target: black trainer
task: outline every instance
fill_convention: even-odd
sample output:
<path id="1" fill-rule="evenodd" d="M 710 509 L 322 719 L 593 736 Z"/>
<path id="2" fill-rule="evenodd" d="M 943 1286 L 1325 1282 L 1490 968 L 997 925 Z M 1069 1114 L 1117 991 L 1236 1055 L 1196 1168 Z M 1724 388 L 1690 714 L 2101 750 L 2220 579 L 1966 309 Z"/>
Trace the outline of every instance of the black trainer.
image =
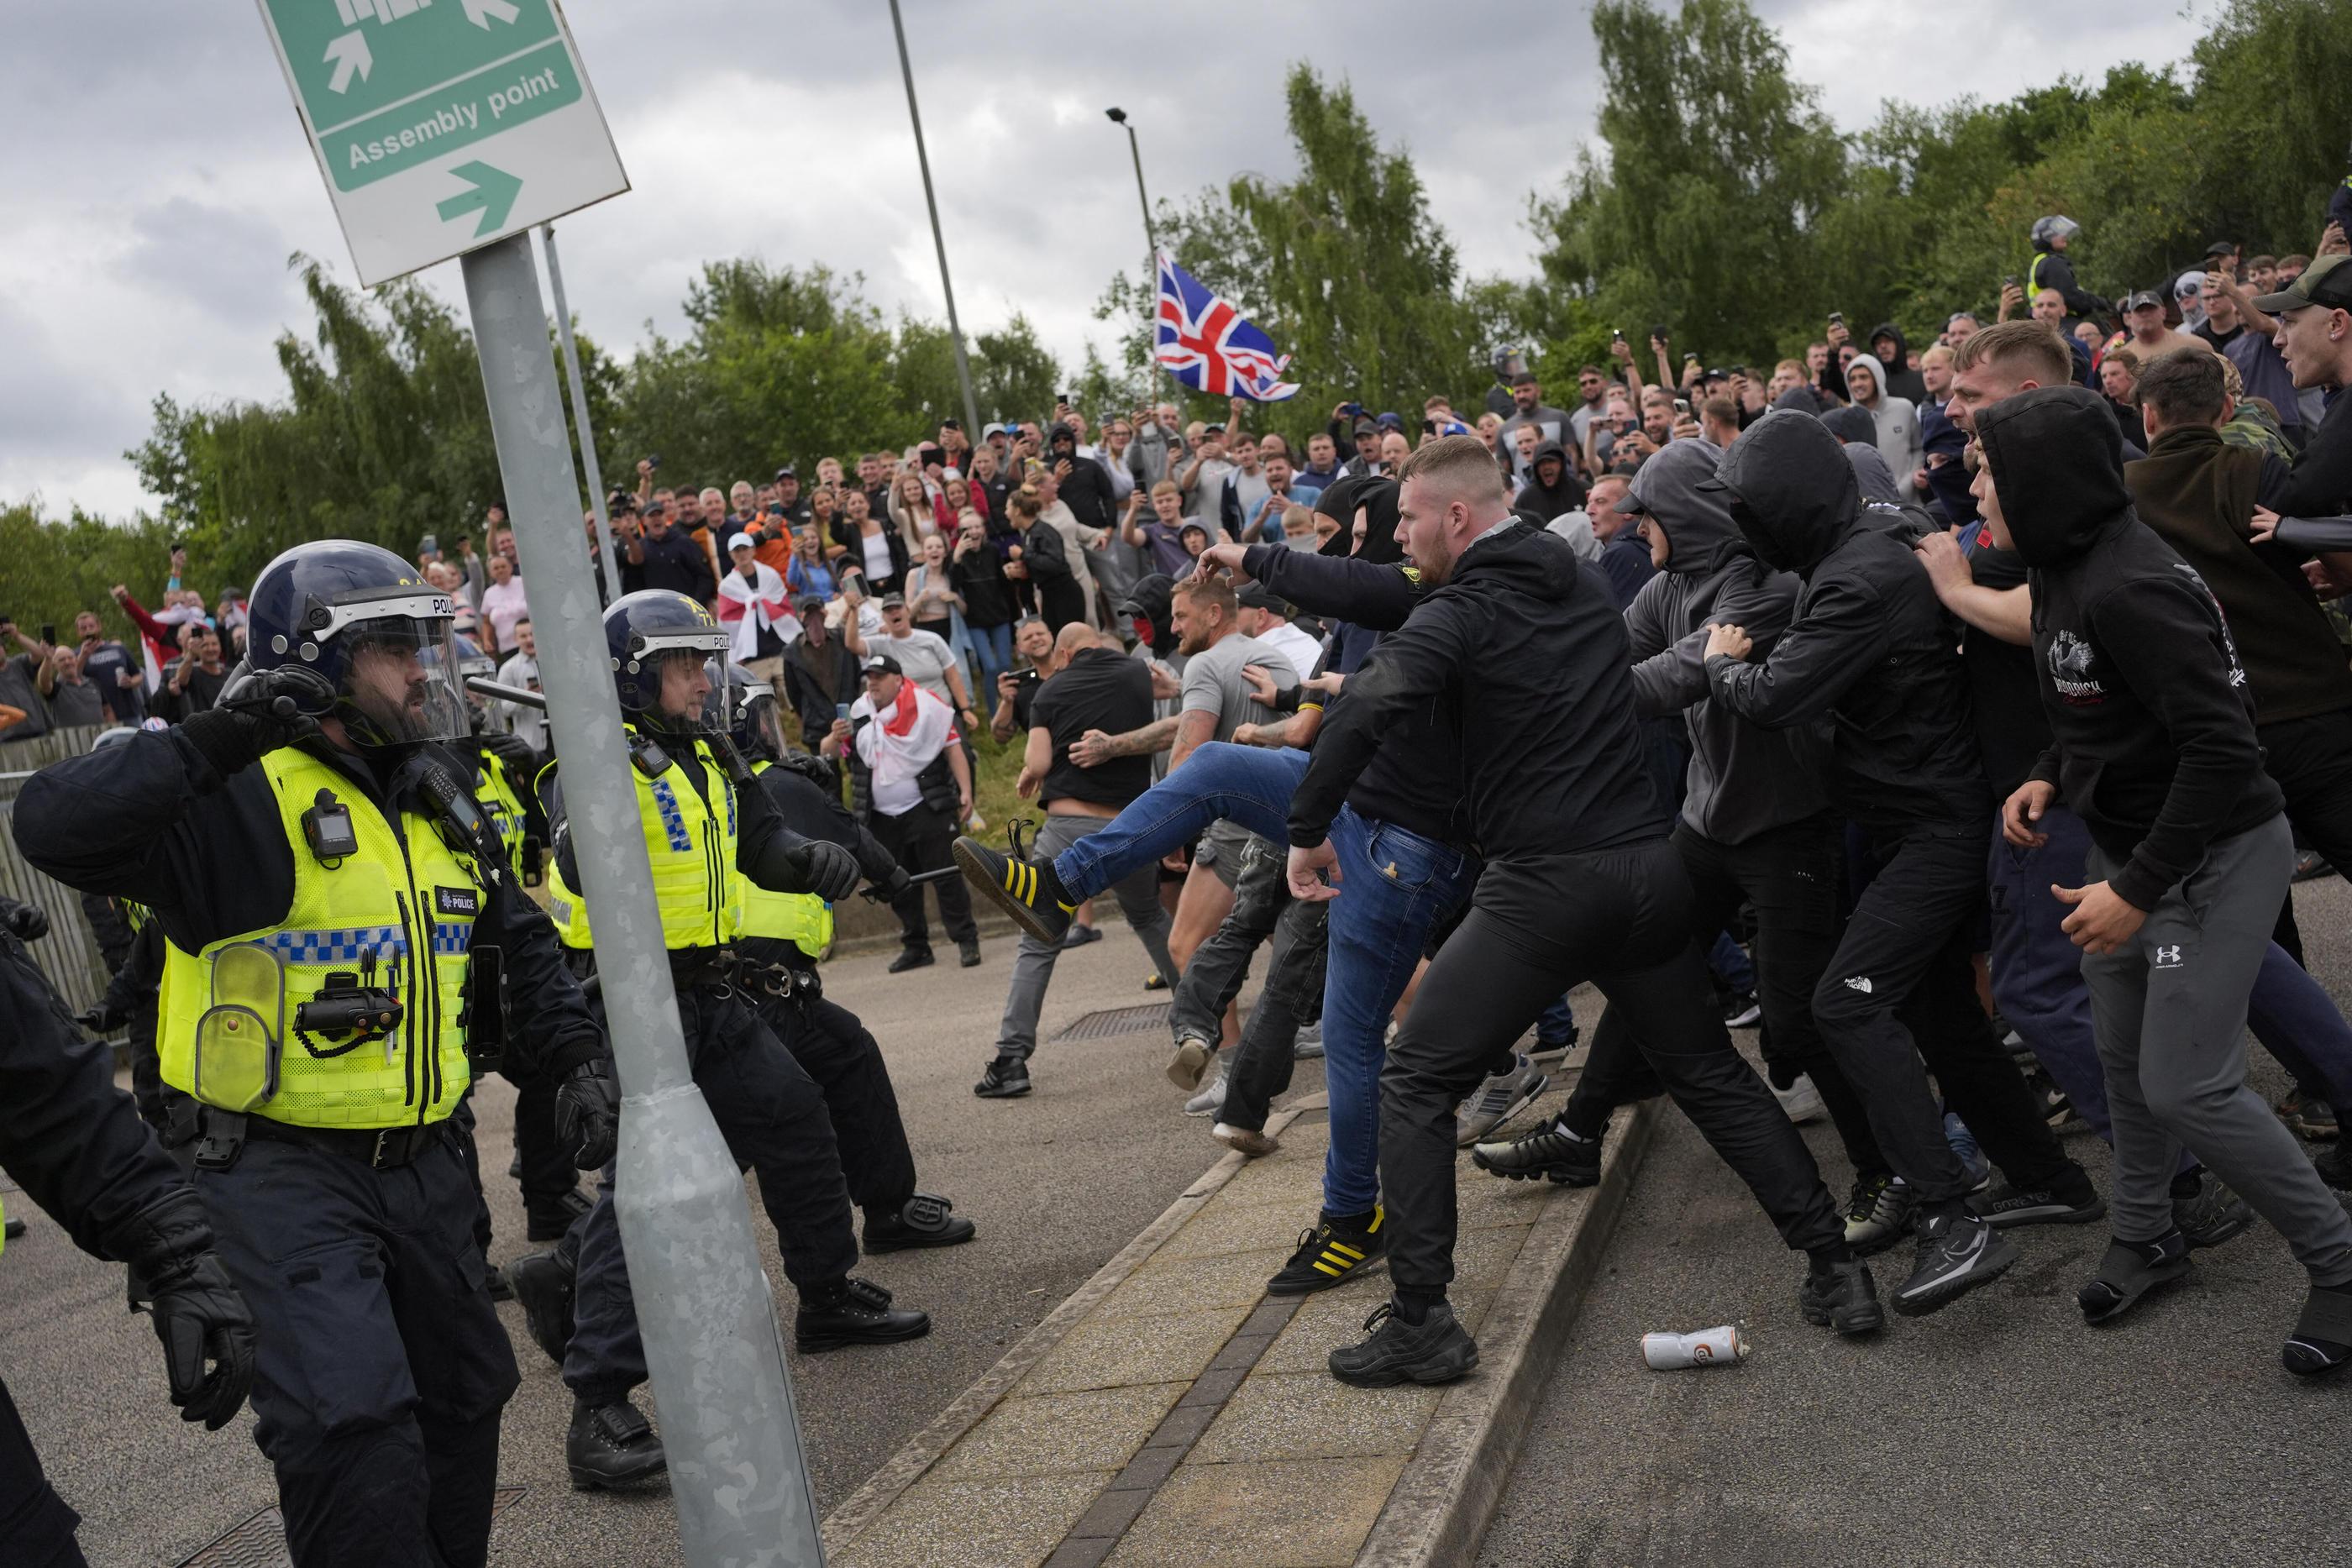
<path id="1" fill-rule="evenodd" d="M 927 1314 L 919 1311 L 893 1309 L 888 1290 L 865 1280 L 851 1278 L 830 1289 L 803 1291 L 795 1323 L 796 1349 L 803 1354 L 814 1354 L 855 1344 L 891 1343 L 925 1336 L 932 1326 Z"/>
<path id="2" fill-rule="evenodd" d="M 863 1234 L 863 1249 L 868 1256 L 905 1249 L 952 1246 L 972 1239 L 976 1230 L 971 1221 L 952 1216 L 952 1201 L 939 1196 L 917 1192 L 894 1213 L 877 1218 L 869 1212 Z"/>
<path id="3" fill-rule="evenodd" d="M 1050 946 L 1059 946 L 1067 936 L 1077 901 L 1068 899 L 1054 871 L 1051 859 L 1030 861 L 996 851 L 966 835 L 955 839 L 952 853 L 969 882 L 1003 909 L 1024 931 Z"/>
<path id="4" fill-rule="evenodd" d="M 554 1198 L 526 1202 L 527 1239 L 532 1242 L 559 1241 L 576 1219 L 593 1209 L 593 1200 L 575 1186 Z"/>
<path id="5" fill-rule="evenodd" d="M 593 1406 L 583 1400 L 577 1401 L 566 1440 L 566 1460 L 573 1490 L 622 1489 L 666 1474 L 666 1456 L 660 1441 L 641 1412 L 625 1399 L 612 1404 Z"/>
<path id="6" fill-rule="evenodd" d="M 2338 1190 L 2352 1190 L 2352 1147 L 2340 1141 L 2333 1147 L 2318 1155 L 2314 1161 L 2315 1168 L 2327 1185 Z"/>
<path id="7" fill-rule="evenodd" d="M 966 968 L 979 967 L 983 960 L 979 938 L 975 937 L 959 944 L 960 967 Z"/>
<path id="8" fill-rule="evenodd" d="M 1368 1223 L 1360 1227 L 1322 1221 L 1301 1232 L 1298 1246 L 1290 1260 L 1267 1283 L 1266 1292 L 1271 1295 L 1300 1295 L 1333 1288 L 1355 1277 L 1385 1253 L 1387 1238 L 1383 1209 L 1376 1205 Z"/>
<path id="9" fill-rule="evenodd" d="M 980 1082 L 972 1088 L 975 1096 L 986 1098 L 1011 1098 L 1029 1094 L 1032 1087 L 1025 1059 L 1000 1054 L 989 1062 Z"/>
<path id="10" fill-rule="evenodd" d="M 934 955 L 929 947 L 903 948 L 901 952 L 887 967 L 887 973 L 894 975 L 932 965 L 935 961 Z"/>
<path id="11" fill-rule="evenodd" d="M 1915 1317 L 1933 1312 L 2000 1275 L 2021 1257 L 2019 1248 L 1975 1214 L 1937 1215 L 1922 1210 L 1916 1222 L 1917 1250 L 1914 1272 L 1891 1300 L 1895 1312 Z"/>
<path id="12" fill-rule="evenodd" d="M 1393 1302 L 1382 1302 L 1366 1320 L 1364 1327 L 1374 1332 L 1365 1342 L 1331 1352 L 1327 1364 L 1333 1377 L 1356 1387 L 1388 1387 L 1410 1381 L 1423 1385 L 1454 1382 L 1479 1365 L 1479 1349 L 1454 1315 L 1448 1303 L 1433 1305 L 1422 1324 L 1410 1324 L 1394 1312 Z"/>
<path id="13" fill-rule="evenodd" d="M 522 1308 L 530 1338 L 557 1364 L 563 1363 L 574 1325 L 575 1277 L 556 1252 L 550 1251 L 523 1255 L 507 1265 L 507 1276 L 516 1300 Z"/>
<path id="14" fill-rule="evenodd" d="M 2173 1221 L 2191 1249 L 2213 1248 L 2249 1229 L 2255 1218 L 2250 1207 L 2208 1168 L 2199 1173 L 2197 1192 L 2189 1196 L 2171 1198 Z"/>
<path id="15" fill-rule="evenodd" d="M 1997 1228 L 2030 1225 L 2089 1223 L 2105 1216 L 2108 1207 L 2094 1188 L 2079 1201 L 2053 1189 L 2021 1189 L 2005 1182 L 1994 1188 L 1969 1197 L 1969 1207 L 1974 1213 Z"/>
<path id="16" fill-rule="evenodd" d="M 1479 1168 L 1511 1180 L 1547 1178 L 1556 1184 L 1578 1187 L 1595 1186 L 1600 1178 L 1602 1139 L 1580 1140 L 1569 1135 L 1555 1124 L 1509 1142 L 1476 1144 L 1472 1151 L 1473 1163 Z"/>
<path id="17" fill-rule="evenodd" d="M 1874 1281 L 1866 1264 L 1856 1259 L 1831 1265 L 1825 1271 L 1810 1271 L 1801 1285 L 1799 1295 L 1801 1312 L 1814 1326 L 1829 1326 L 1841 1334 L 1853 1335 L 1875 1332 L 1885 1324 L 1885 1312 L 1875 1291 Z"/>

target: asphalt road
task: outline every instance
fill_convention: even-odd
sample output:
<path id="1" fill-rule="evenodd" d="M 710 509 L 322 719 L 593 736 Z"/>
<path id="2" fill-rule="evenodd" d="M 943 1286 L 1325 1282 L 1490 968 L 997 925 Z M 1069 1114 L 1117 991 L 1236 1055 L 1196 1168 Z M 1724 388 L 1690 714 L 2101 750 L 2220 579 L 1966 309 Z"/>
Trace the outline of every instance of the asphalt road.
<path id="1" fill-rule="evenodd" d="M 1029 1099 L 983 1103 L 969 1092 L 992 1047 L 1015 944 L 1008 936 L 986 939 L 984 966 L 964 972 L 952 964 L 889 977 L 887 953 L 841 958 L 825 967 L 828 994 L 862 1015 L 888 1058 L 925 1188 L 950 1196 L 981 1232 L 968 1247 L 869 1259 L 860 1270 L 935 1315 L 934 1333 L 911 1344 L 792 1360 L 820 1509 L 831 1510 L 992 1364 L 1010 1344 L 1112 1256 L 1223 1153 L 1161 1074 L 1169 1045 L 1163 1030 L 1055 1044 L 1052 1035 L 1084 1013 L 1166 999 L 1141 988 L 1150 964 L 1116 919 L 1103 942 L 1065 955 L 1048 999 Z M 80 1539 L 93 1563 L 171 1567 L 275 1500 L 269 1469 L 252 1442 L 250 1414 L 219 1435 L 183 1427 L 165 1402 L 160 1353 L 147 1322 L 121 1310 L 121 1270 L 75 1252 L 56 1226 L 34 1212 L 31 1232 L 0 1258 L 0 1367 L 59 1490 L 85 1518 Z M 507 1305 L 523 1383 L 505 1419 L 500 1480 L 529 1489 L 493 1532 L 495 1563 L 668 1564 L 677 1561 L 674 1515 L 666 1490 L 627 1497 L 572 1492 L 562 1462 L 570 1396 Z M 509 1148 L 511 1091 L 493 1078 L 478 1096 L 485 1172 L 502 1172 Z M 499 1262 L 525 1251 L 519 1195 L 501 1173 L 489 1180 Z M 753 1189 L 753 1225 L 788 1312 L 791 1297 Z M 1297 1087 L 1319 1088 L 1320 1064 L 1305 1063 Z"/>
<path id="2" fill-rule="evenodd" d="M 1872 1342 L 1843 1342 L 1801 1322 L 1792 1298 L 1802 1268 L 1686 1120 L 1669 1112 L 1477 1560 L 1483 1568 L 1623 1568 L 1633 1564 L 1820 1565 L 2314 1564 L 2352 1561 L 2352 1512 L 2344 1504 L 2352 1378 L 2294 1379 L 2277 1362 L 2306 1288 L 2280 1238 L 2261 1225 L 2198 1260 L 2190 1279 L 2105 1332 L 2084 1326 L 2073 1297 L 2108 1241 L 2104 1224 L 2016 1231 L 2025 1256 L 2001 1280 L 1926 1320 L 1895 1319 Z M 2312 965 L 2345 1005 L 2352 989 L 2351 890 L 2336 880 L 2297 888 L 2298 916 Z M 1650 1372 L 1638 1353 L 1643 1332 L 1697 1329 L 1738 1322 L 1755 1347 L 1738 1366 Z M 1842 1196 L 1851 1176 L 1824 1123 L 1806 1129 L 1825 1176 Z M 2075 1134 L 2067 1145 L 2107 1190 L 2106 1148 L 2095 1135 Z M 2255 1049 L 2253 1081 L 2273 1100 L 2286 1089 L 2275 1063 Z M 1874 1264 L 1883 1291 L 1907 1264 L 1906 1246 Z"/>

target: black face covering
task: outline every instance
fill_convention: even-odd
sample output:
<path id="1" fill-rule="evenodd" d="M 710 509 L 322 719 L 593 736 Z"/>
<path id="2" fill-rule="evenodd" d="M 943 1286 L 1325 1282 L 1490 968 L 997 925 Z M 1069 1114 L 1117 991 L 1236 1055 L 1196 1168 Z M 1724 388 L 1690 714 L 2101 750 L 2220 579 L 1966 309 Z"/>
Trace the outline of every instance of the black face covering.
<path id="1" fill-rule="evenodd" d="M 1741 497 L 1735 496 L 1728 500 L 1727 508 L 1741 535 L 1759 559 L 1777 570 L 1797 570 L 1799 563 L 1789 557 L 1764 522 Z"/>

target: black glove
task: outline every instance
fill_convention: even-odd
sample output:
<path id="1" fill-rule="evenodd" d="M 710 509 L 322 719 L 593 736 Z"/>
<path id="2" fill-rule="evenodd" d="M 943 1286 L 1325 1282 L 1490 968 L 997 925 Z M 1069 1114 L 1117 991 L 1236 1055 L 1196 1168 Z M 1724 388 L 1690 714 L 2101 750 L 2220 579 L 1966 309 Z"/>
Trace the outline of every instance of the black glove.
<path id="1" fill-rule="evenodd" d="M 861 875 L 855 855 L 845 848 L 824 840 L 806 840 L 784 852 L 783 859 L 804 890 L 834 903 L 846 898 L 856 891 Z"/>
<path id="2" fill-rule="evenodd" d="M 235 774 L 262 756 L 319 731 L 318 718 L 331 711 L 336 696 L 332 685 L 317 672 L 299 664 L 264 671 L 247 671 L 231 679 L 212 708 L 191 716 L 180 729 L 223 777 Z"/>
<path id="3" fill-rule="evenodd" d="M 560 1145 L 572 1148 L 573 1164 L 580 1169 L 599 1169 L 613 1159 L 617 1146 L 618 1096 L 609 1061 L 600 1058 L 582 1063 L 566 1074 L 557 1088 L 553 1113 Z"/>
<path id="4" fill-rule="evenodd" d="M 894 863 L 888 876 L 881 881 L 878 887 L 886 900 L 894 900 L 910 889 L 914 885 L 911 875 L 901 866 Z"/>
<path id="5" fill-rule="evenodd" d="M 22 941 L 30 942 L 46 936 L 51 929 L 48 915 L 37 905 L 8 898 L 0 898 L 0 925 Z"/>
<path id="6" fill-rule="evenodd" d="M 121 1026 L 127 1019 L 119 1012 L 110 1009 L 102 1001 L 80 1013 L 75 1015 L 74 1021 L 88 1031 L 102 1036 Z"/>
<path id="7" fill-rule="evenodd" d="M 146 1298 L 165 1354 L 171 1401 L 187 1422 L 203 1422 L 208 1430 L 219 1430 L 243 1407 L 255 1372 L 256 1334 L 250 1312 L 211 1247 L 213 1233 L 194 1188 L 181 1186 L 104 1238 L 106 1250 L 128 1263 L 133 1273 L 132 1296 Z"/>

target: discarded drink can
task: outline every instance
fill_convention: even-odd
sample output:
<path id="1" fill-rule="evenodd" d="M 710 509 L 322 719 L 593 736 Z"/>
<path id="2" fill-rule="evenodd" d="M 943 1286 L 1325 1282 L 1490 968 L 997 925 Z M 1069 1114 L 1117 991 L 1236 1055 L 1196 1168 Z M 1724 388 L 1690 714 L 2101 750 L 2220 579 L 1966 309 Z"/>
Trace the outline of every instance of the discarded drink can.
<path id="1" fill-rule="evenodd" d="M 1747 1358 L 1752 1347 L 1735 1325 L 1726 1325 L 1686 1333 L 1655 1333 L 1643 1335 L 1641 1344 L 1646 1364 L 1654 1370 L 1670 1370 L 1729 1363 Z"/>

